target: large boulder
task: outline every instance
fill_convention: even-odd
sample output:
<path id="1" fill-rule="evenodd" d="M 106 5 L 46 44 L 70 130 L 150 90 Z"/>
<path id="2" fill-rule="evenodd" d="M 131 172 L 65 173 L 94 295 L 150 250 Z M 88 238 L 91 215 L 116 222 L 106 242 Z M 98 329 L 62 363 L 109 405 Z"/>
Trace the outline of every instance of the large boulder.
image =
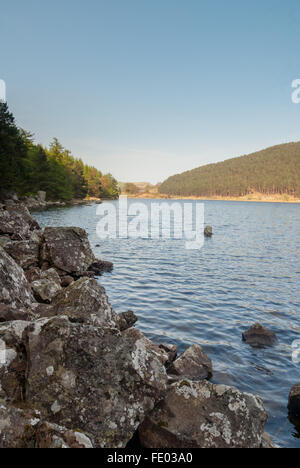
<path id="1" fill-rule="evenodd" d="M 23 307 L 26 306 L 30 306 L 32 302 L 35 302 L 31 289 L 22 269 L 5 251 L 1 246 L 0 248 L 0 303 L 8 304 L 15 308 L 19 306 Z"/>
<path id="2" fill-rule="evenodd" d="M 83 229 L 75 227 L 47 227 L 44 231 L 44 243 L 42 249 L 42 260 L 50 263 L 50 265 L 69 274 L 80 275 L 89 269 L 90 266 L 95 262 L 95 258 L 89 243 L 87 234 Z"/>
<path id="3" fill-rule="evenodd" d="M 24 321 L 15 321 L 11 322 L 0 324 L 0 399 L 13 403 L 22 402 L 25 396 L 25 384 L 26 362 L 26 355 L 23 334 L 29 323 Z"/>
<path id="4" fill-rule="evenodd" d="M 27 208 L 24 205 L 20 204 L 19 205 L 9 206 L 6 207 L 6 210 L 0 210 L 0 235 L 8 235 L 14 240 L 25 240 L 30 238 L 31 231 L 41 229 L 36 221 L 30 214 Z"/>
<path id="5" fill-rule="evenodd" d="M 85 278 L 81 278 L 57 294 L 53 300 L 52 305 L 54 309 L 54 315 L 66 315 L 73 321 L 87 323 L 97 324 L 98 326 L 117 327 L 117 315 L 112 308 L 109 302 L 104 288 L 100 286 L 95 279 Z"/>
<path id="6" fill-rule="evenodd" d="M 150 415 L 148 415 L 138 430 L 142 447 L 151 448 L 261 448 L 265 424 L 267 420 L 267 415 L 260 398 L 253 395 L 242 393 L 232 387 L 212 384 L 206 381 L 196 382 L 186 380 L 177 382 L 170 386 L 168 393 L 165 399 L 157 405 Z"/>
<path id="7" fill-rule="evenodd" d="M 179 378 L 186 377 L 187 379 L 194 380 L 208 379 L 212 377 L 212 362 L 208 356 L 199 345 L 192 345 L 170 366 L 168 370 L 168 374 L 175 378 Z"/>
<path id="8" fill-rule="evenodd" d="M 290 417 L 295 418 L 300 418 L 300 383 L 296 383 L 292 388 L 289 395 L 288 408 Z"/>
<path id="9" fill-rule="evenodd" d="M 39 250 L 40 246 L 39 242 L 28 240 L 23 241 L 15 241 L 8 243 L 4 246 L 5 251 L 14 259 L 19 266 L 26 270 L 30 268 L 37 267 L 39 263 Z"/>
<path id="10" fill-rule="evenodd" d="M 243 333 L 242 337 L 244 341 L 248 344 L 253 347 L 265 347 L 272 346 L 278 342 L 277 338 L 275 333 L 258 323 L 255 323 L 250 329 Z"/>
<path id="11" fill-rule="evenodd" d="M 71 429 L 76 429 L 90 435 L 93 443 L 96 447 L 125 447 L 144 418 L 165 395 L 167 382 L 166 372 L 157 355 L 145 347 L 143 342 L 124 338 L 116 328 L 96 327 L 80 323 L 72 323 L 64 316 L 47 319 L 42 319 L 32 323 L 27 330 L 27 348 L 28 362 L 26 388 L 26 400 L 28 404 L 39 409 L 44 419 L 50 422 Z"/>

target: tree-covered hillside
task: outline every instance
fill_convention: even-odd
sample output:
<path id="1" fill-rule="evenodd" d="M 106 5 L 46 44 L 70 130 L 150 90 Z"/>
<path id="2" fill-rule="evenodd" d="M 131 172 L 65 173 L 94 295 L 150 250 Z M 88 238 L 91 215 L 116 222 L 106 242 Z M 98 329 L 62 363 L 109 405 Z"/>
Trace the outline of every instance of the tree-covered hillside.
<path id="1" fill-rule="evenodd" d="M 243 196 L 255 192 L 259 192 L 263 194 L 286 194 L 300 198 L 300 142 L 279 145 L 248 155 L 227 160 L 223 162 L 208 165 L 170 177 L 160 185 L 159 192 L 163 194 L 187 196 L 221 196 L 236 197 Z"/>
<path id="2" fill-rule="evenodd" d="M 69 200 L 73 198 L 84 198 L 88 196 L 103 198 L 116 198 L 119 194 L 117 182 L 110 174 L 104 175 L 97 169 L 84 164 L 82 160 L 74 158 L 69 150 L 63 147 L 55 137 L 48 149 L 34 143 L 32 135 L 16 126 L 14 116 L 10 113 L 6 103 L 0 102 L 0 199 L 5 198 L 5 194 L 12 191 L 16 192 L 21 196 L 33 194 L 40 190 L 46 191 L 48 200 Z"/>

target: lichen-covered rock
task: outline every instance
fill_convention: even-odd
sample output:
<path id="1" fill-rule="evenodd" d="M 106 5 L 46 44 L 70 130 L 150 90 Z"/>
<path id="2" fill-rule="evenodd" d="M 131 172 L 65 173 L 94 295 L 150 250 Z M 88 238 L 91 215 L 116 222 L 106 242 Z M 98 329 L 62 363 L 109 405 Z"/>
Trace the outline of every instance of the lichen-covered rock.
<path id="1" fill-rule="evenodd" d="M 9 243 L 4 246 L 5 251 L 15 260 L 17 264 L 25 270 L 33 267 L 37 267 L 39 263 L 39 249 L 40 245 L 39 242 L 29 240 L 24 241 L 14 241 Z"/>
<path id="2" fill-rule="evenodd" d="M 1 404 L 0 407 L 0 448 L 35 448 L 36 444 L 35 442 L 36 438 L 36 428 L 40 421 L 40 417 L 39 413 L 33 410 L 26 410 L 26 411 Z"/>
<path id="3" fill-rule="evenodd" d="M 70 276 L 66 275 L 61 278 L 61 286 L 63 287 L 67 287 L 74 283 L 74 278 Z"/>
<path id="4" fill-rule="evenodd" d="M 104 288 L 99 285 L 95 279 L 85 278 L 81 278 L 66 288 L 56 295 L 52 302 L 56 315 L 66 315 L 73 321 L 82 322 L 113 327 L 117 327 L 117 315 L 112 308 L 109 302 Z"/>
<path id="5" fill-rule="evenodd" d="M 134 312 L 130 310 L 127 311 L 119 314 L 118 313 L 117 319 L 118 325 L 121 331 L 124 331 L 131 327 L 136 323 L 138 319 Z"/>
<path id="6" fill-rule="evenodd" d="M 181 378 L 185 377 L 188 379 L 197 381 L 203 379 L 208 379 L 212 377 L 212 363 L 210 359 L 207 355 L 199 345 L 192 345 L 170 366 L 168 370 L 168 374 L 175 378 Z"/>
<path id="7" fill-rule="evenodd" d="M 170 386 L 168 393 L 165 399 L 157 405 L 150 415 L 146 417 L 139 429 L 139 433 L 142 446 L 150 448 L 260 448 L 265 424 L 267 420 L 267 415 L 260 398 L 253 395 L 242 393 L 232 387 L 212 384 L 204 380 L 200 382 L 194 382 L 187 380 L 177 382 Z"/>
<path id="8" fill-rule="evenodd" d="M 36 433 L 35 437 L 36 437 L 35 447 L 42 449 L 55 449 L 59 448 L 88 449 L 93 448 L 93 445 L 89 437 L 82 432 L 69 430 L 65 428 L 58 425 L 47 422 L 41 422 L 37 427 Z"/>
<path id="9" fill-rule="evenodd" d="M 6 207 L 6 210 L 0 210 L 0 234 L 8 235 L 14 240 L 25 240 L 30 238 L 31 232 L 36 229 L 40 229 L 38 224 L 30 214 L 27 208 L 24 205 L 20 204 L 19 205 L 9 206 Z"/>
<path id="10" fill-rule="evenodd" d="M 20 321 L 11 322 L 0 324 L 0 399 L 14 403 L 24 401 L 25 394 L 26 355 L 23 337 L 24 331 L 30 322 Z"/>
<path id="11" fill-rule="evenodd" d="M 95 258 L 89 244 L 87 233 L 83 229 L 75 227 L 47 227 L 44 231 L 44 243 L 42 249 L 42 260 L 50 263 L 50 265 L 55 267 L 70 274 L 79 275 L 88 270 L 91 265 L 95 262 Z"/>
<path id="12" fill-rule="evenodd" d="M 135 347 L 137 349 L 136 358 L 136 364 L 139 369 L 139 372 L 144 375 L 151 373 L 151 369 L 153 365 L 153 359 L 146 360 L 144 358 L 144 354 L 140 351 L 145 350 L 148 356 L 152 356 L 155 355 L 158 360 L 166 367 L 168 360 L 168 354 L 157 345 L 145 337 L 141 331 L 135 328 L 129 328 L 122 333 L 124 339 L 129 343 L 131 347 Z M 142 359 L 140 359 L 139 354 L 141 354 Z"/>
<path id="13" fill-rule="evenodd" d="M 166 390 L 167 380 L 165 369 L 154 352 L 145 348 L 144 341 L 126 340 L 116 328 L 96 327 L 80 323 L 71 323 L 65 315 L 48 319 L 43 319 L 33 322 L 27 330 L 28 367 L 27 371 L 26 394 L 27 403 L 40 410 L 45 420 L 72 429 L 76 429 L 90 435 L 93 444 L 97 447 L 125 447 L 144 418 L 159 400 L 163 398 Z"/>
<path id="14" fill-rule="evenodd" d="M 277 338 L 275 333 L 258 323 L 255 323 L 250 329 L 243 333 L 242 337 L 245 342 L 253 347 L 263 347 L 272 346 L 278 342 Z"/>
<path id="15" fill-rule="evenodd" d="M 51 303 L 51 302 L 56 295 L 62 290 L 61 286 L 54 281 L 50 280 L 46 278 L 42 278 L 39 280 L 34 281 L 31 283 L 31 287 L 34 295 L 37 301 L 45 303 Z"/>
<path id="16" fill-rule="evenodd" d="M 288 408 L 290 417 L 296 418 L 300 418 L 300 383 L 296 383 L 292 388 L 289 395 Z"/>
<path id="17" fill-rule="evenodd" d="M 0 247 L 0 303 L 8 304 L 15 308 L 19 306 L 23 307 L 26 306 L 30 307 L 31 303 L 35 301 L 30 288 L 23 271 L 19 265 L 8 255 L 2 247 Z"/>
<path id="18" fill-rule="evenodd" d="M 165 344 L 160 344 L 159 347 L 161 349 L 166 353 L 167 353 L 168 357 L 167 366 L 168 366 L 174 362 L 176 358 L 178 353 L 178 349 L 177 345 L 168 344 L 164 343 Z"/>

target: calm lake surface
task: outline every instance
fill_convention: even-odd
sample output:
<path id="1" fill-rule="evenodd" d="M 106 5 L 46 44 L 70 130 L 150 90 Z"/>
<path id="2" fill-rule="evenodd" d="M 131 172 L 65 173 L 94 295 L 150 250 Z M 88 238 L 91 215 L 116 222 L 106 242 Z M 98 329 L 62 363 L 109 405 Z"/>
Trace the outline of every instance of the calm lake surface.
<path id="1" fill-rule="evenodd" d="M 80 226 L 88 232 L 90 241 L 96 257 L 114 262 L 114 271 L 99 278 L 99 282 L 105 287 L 111 303 L 118 313 L 132 308 L 139 317 L 138 328 L 156 343 L 166 342 L 178 344 L 180 353 L 193 343 L 201 345 L 213 361 L 214 371 L 213 382 L 236 386 L 240 390 L 260 395 L 270 416 L 266 429 L 280 446 L 300 447 L 300 431 L 288 420 L 287 405 L 290 388 L 300 380 L 300 365 L 292 362 L 292 342 L 300 338 L 300 204 L 261 203 L 205 201 L 205 223 L 214 226 L 214 237 L 206 240 L 202 250 L 186 250 L 184 240 L 166 239 L 121 239 L 99 240 L 96 233 L 96 226 L 100 218 L 96 213 L 97 205 L 55 209 L 33 214 L 42 226 Z M 256 322 L 260 322 L 277 333 L 280 342 L 275 347 L 267 349 L 254 349 L 242 342 L 242 332 Z M 149 206 L 152 200 L 137 200 Z M 179 203 L 194 203 L 188 200 Z M 129 204 L 138 201 L 130 199 Z"/>

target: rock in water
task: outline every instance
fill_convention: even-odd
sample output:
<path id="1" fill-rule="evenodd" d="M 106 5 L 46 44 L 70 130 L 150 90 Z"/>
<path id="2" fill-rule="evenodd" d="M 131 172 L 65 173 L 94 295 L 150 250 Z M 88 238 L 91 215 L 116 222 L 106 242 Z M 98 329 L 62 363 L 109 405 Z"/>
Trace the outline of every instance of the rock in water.
<path id="1" fill-rule="evenodd" d="M 0 247 L 0 303 L 7 304 L 14 308 L 27 306 L 29 307 L 35 301 L 28 283 L 21 267 L 6 253 L 2 247 Z"/>
<path id="2" fill-rule="evenodd" d="M 95 262 L 95 258 L 89 243 L 87 234 L 83 229 L 75 227 L 47 227 L 44 231 L 44 243 L 42 249 L 42 260 L 50 263 L 50 265 L 67 273 L 80 276 L 82 273 L 87 271 L 91 265 Z"/>
<path id="3" fill-rule="evenodd" d="M 140 440 L 143 447 L 152 448 L 260 448 L 265 424 L 267 420 L 267 414 L 263 407 L 261 399 L 253 395 L 242 393 L 232 387 L 212 384 L 204 380 L 200 382 L 194 382 L 187 380 L 171 385 L 166 398 L 160 402 L 142 424 L 139 429 Z"/>
<path id="4" fill-rule="evenodd" d="M 252 326 L 248 331 L 244 332 L 242 336 L 244 341 L 248 344 L 254 347 L 262 347 L 273 346 L 278 341 L 275 333 L 271 331 L 258 323 Z"/>
<path id="5" fill-rule="evenodd" d="M 206 226 L 204 230 L 204 233 L 205 237 L 212 237 L 213 233 L 213 230 L 211 226 Z"/>
<path id="6" fill-rule="evenodd" d="M 295 418 L 300 418 L 300 382 L 292 387 L 289 397 L 288 408 L 290 417 Z"/>
<path id="7" fill-rule="evenodd" d="M 44 419 L 67 428 L 79 430 L 91 436 L 94 447 L 125 447 L 144 418 L 165 395 L 167 382 L 166 372 L 157 355 L 150 349 L 146 349 L 143 340 L 128 340 L 121 336 L 120 330 L 70 322 L 66 316 L 37 320 L 27 330 L 27 351 L 28 359 L 26 389 L 26 400 L 29 405 L 38 407 Z"/>
<path id="8" fill-rule="evenodd" d="M 192 345 L 170 366 L 167 373 L 173 377 L 181 378 L 186 377 L 187 379 L 194 380 L 208 379 L 212 377 L 212 363 L 210 359 L 207 355 L 199 345 Z"/>

